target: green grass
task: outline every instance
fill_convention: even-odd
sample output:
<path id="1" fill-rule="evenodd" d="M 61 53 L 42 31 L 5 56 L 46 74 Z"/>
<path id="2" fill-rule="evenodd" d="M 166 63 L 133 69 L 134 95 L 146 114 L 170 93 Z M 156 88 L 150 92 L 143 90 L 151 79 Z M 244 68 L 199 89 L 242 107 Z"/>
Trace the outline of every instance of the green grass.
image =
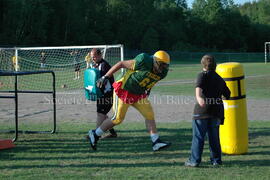
<path id="1" fill-rule="evenodd" d="M 172 64 L 169 72 L 166 78 L 160 82 L 173 81 L 179 81 L 165 86 L 155 86 L 152 91 L 156 93 L 175 95 L 185 95 L 194 96 L 194 83 L 197 77 L 197 75 L 201 70 L 201 66 L 198 62 L 198 64 Z M 247 98 L 264 99 L 270 99 L 270 65 L 262 63 L 243 63 L 246 79 L 246 90 Z M 44 75 L 39 75 L 23 76 L 19 77 L 19 90 L 52 90 L 52 78 L 50 74 L 42 74 Z M 74 69 L 72 68 L 68 71 L 56 71 L 56 87 L 57 91 L 65 91 L 83 88 L 83 71 L 81 72 L 81 76 L 80 80 L 73 80 L 74 76 Z M 0 86 L 0 90 L 12 90 L 14 85 L 14 79 L 7 77 L 0 77 L 0 82 L 4 83 L 4 85 Z M 67 88 L 61 88 L 65 84 Z M 182 81 L 187 82 L 189 83 L 183 83 Z M 115 74 L 115 79 L 117 76 Z"/>
<path id="2" fill-rule="evenodd" d="M 175 123 L 158 123 L 159 132 L 163 139 L 173 142 L 171 147 L 165 150 L 155 153 L 151 151 L 151 145 L 149 137 L 145 130 L 143 123 L 132 123 L 126 122 L 117 127 L 120 137 L 116 139 L 106 139 L 99 141 L 97 152 L 92 151 L 84 137 L 88 129 L 94 125 L 84 124 L 58 124 L 59 129 L 57 134 L 20 134 L 15 149 L 4 150 L 0 151 L 0 179 L 55 179 L 163 179 L 246 179 L 269 179 L 270 175 L 270 154 L 269 150 L 270 146 L 270 122 L 255 121 L 249 123 L 249 150 L 247 154 L 243 155 L 223 155 L 223 159 L 224 165 L 219 168 L 212 167 L 209 163 L 209 155 L 208 144 L 206 143 L 204 151 L 202 163 L 200 168 L 187 168 L 183 166 L 184 161 L 188 158 L 190 151 L 191 137 L 191 123 L 187 122 Z"/>
<path id="3" fill-rule="evenodd" d="M 18 89 L 21 90 L 52 90 L 52 85 L 53 79 L 51 73 L 47 73 L 43 74 L 38 74 L 30 75 L 18 76 Z M 57 91 L 69 90 L 74 89 L 83 88 L 83 79 L 84 75 L 82 71 L 81 74 L 81 78 L 78 80 L 73 80 L 74 76 L 74 70 L 70 68 L 70 71 L 55 71 L 55 79 L 56 81 L 55 86 Z M 1 77 L 0 75 L 0 81 L 4 83 L 4 87 L 0 87 L 0 90 L 13 90 L 14 88 L 15 77 Z M 65 84 L 68 87 L 65 89 L 61 88 L 63 87 L 61 86 Z"/>
<path id="4" fill-rule="evenodd" d="M 197 75 L 201 70 L 201 66 L 198 64 L 191 64 L 187 65 L 172 65 L 171 70 L 162 82 L 180 80 L 178 81 L 191 82 L 189 83 L 176 82 L 169 85 L 154 86 L 153 92 L 165 94 L 180 95 L 185 95 L 194 96 L 194 86 Z M 270 99 L 270 65 L 262 63 L 243 63 L 245 75 L 246 89 L 247 98 L 264 99 Z"/>

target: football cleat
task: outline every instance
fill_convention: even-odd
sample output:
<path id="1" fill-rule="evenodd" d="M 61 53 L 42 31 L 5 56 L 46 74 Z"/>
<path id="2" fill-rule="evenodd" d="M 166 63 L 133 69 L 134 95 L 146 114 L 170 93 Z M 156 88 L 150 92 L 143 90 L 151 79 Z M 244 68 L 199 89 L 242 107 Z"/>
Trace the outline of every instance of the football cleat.
<path id="1" fill-rule="evenodd" d="M 113 138 L 117 138 L 117 134 L 112 134 L 110 133 L 106 135 L 101 137 L 101 139 L 106 139 Z"/>
<path id="2" fill-rule="evenodd" d="M 170 146 L 171 144 L 172 143 L 166 142 L 161 141 L 159 138 L 152 144 L 153 151 L 157 151 Z"/>
<path id="3" fill-rule="evenodd" d="M 89 131 L 87 138 L 88 139 L 93 150 L 97 150 L 97 147 L 96 149 L 97 145 L 97 141 L 99 140 L 99 136 L 96 135 L 95 130 L 90 130 L 92 131 Z"/>
<path id="4" fill-rule="evenodd" d="M 109 130 L 109 134 L 108 134 L 104 136 L 102 136 L 102 139 L 109 138 L 117 138 L 117 133 L 116 132 L 113 128 Z"/>

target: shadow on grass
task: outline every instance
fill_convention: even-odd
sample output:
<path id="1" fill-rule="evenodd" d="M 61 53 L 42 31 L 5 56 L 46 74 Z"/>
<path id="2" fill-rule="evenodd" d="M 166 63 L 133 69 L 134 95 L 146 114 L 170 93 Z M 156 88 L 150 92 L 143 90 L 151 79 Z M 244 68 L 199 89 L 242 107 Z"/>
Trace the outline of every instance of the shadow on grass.
<path id="1" fill-rule="evenodd" d="M 0 167 L 0 169 L 23 169 L 42 168 L 83 168 L 128 168 L 133 167 L 131 168 L 140 167 L 157 167 L 166 166 L 164 167 L 173 166 L 183 166 L 183 163 L 177 162 L 173 162 L 175 163 L 135 163 L 137 164 L 129 163 L 116 163 L 118 164 L 112 163 L 113 164 L 105 163 L 93 163 L 79 164 L 61 165 L 54 164 L 34 165 L 15 165 L 11 167 L 9 166 L 4 167 Z"/>
<path id="2" fill-rule="evenodd" d="M 0 169 L 23 169 L 42 168 L 46 169 L 49 168 L 126 168 L 155 167 L 166 167 L 179 166 L 183 167 L 183 162 L 173 162 L 165 163 L 167 162 L 152 163 L 142 162 L 144 163 L 139 162 L 139 163 L 110 163 L 100 163 L 94 162 L 96 163 L 84 163 L 76 164 L 72 163 L 63 165 L 64 164 L 52 164 L 32 165 L 20 165 L 4 166 L 0 167 Z M 270 160 L 247 160 L 243 161 L 235 160 L 236 161 L 225 162 L 223 167 L 245 167 L 250 166 L 254 167 L 263 166 L 268 167 L 270 164 Z M 203 165 L 198 168 L 208 168 L 212 166 L 207 166 Z"/>
<path id="3" fill-rule="evenodd" d="M 18 142 L 17 148 L 13 151 L 32 151 L 33 153 L 52 152 L 56 152 L 60 151 L 63 153 L 69 153 L 74 150 L 77 151 L 81 148 L 85 148 L 86 153 L 88 151 L 90 146 L 84 135 L 78 134 L 74 134 L 66 135 L 62 136 L 62 132 L 52 136 L 51 135 L 47 135 L 45 140 L 43 136 L 39 138 L 36 137 Z M 134 152 L 138 151 L 143 152 L 147 152 L 151 151 L 152 145 L 150 138 L 143 130 L 132 130 L 128 131 L 124 130 L 118 130 L 119 137 L 114 139 L 103 139 L 98 142 L 98 152 L 118 152 L 120 147 L 122 152 Z M 191 139 L 191 129 L 179 129 L 163 128 L 159 129 L 160 134 L 166 134 L 161 137 L 162 140 L 172 142 L 173 145 L 170 149 L 176 150 L 185 149 L 185 150 L 190 149 Z M 134 134 L 134 136 L 131 135 Z"/>
<path id="4" fill-rule="evenodd" d="M 228 162 L 226 162 L 226 166 L 240 166 L 238 167 L 245 166 L 252 166 L 256 167 L 261 166 L 270 166 L 270 161 L 269 159 L 267 160 L 232 160 Z"/>
<path id="5" fill-rule="evenodd" d="M 53 140 L 51 136 L 46 136 L 50 139 L 44 139 L 38 138 L 30 139 L 19 142 L 18 147 L 13 151 L 22 151 L 20 150 L 36 153 L 56 152 L 69 153 L 72 151 L 77 152 L 79 151 L 84 152 L 88 152 L 90 147 L 89 143 L 84 136 L 71 134 L 71 136 L 59 137 L 60 133 L 55 136 Z M 148 135 L 147 137 L 147 133 L 141 133 L 137 130 L 126 131 L 118 130 L 119 137 L 114 139 L 101 139 L 98 143 L 98 152 L 118 152 L 121 148 L 121 152 L 152 152 L 152 144 Z M 161 137 L 164 141 L 172 142 L 173 145 L 169 148 L 172 150 L 187 149 L 187 144 L 191 145 L 190 144 L 191 140 L 191 134 L 183 135 L 191 131 L 187 129 L 180 131 L 178 129 L 161 129 L 160 132 L 165 135 Z"/>
<path id="6" fill-rule="evenodd" d="M 80 167 L 103 168 L 148 167 L 169 166 L 183 166 L 183 162 L 179 162 L 180 160 L 188 157 L 192 138 L 192 132 L 191 128 L 159 128 L 162 140 L 172 142 L 172 146 L 160 152 L 152 152 L 152 145 L 149 137 L 143 127 L 142 129 L 130 130 L 118 130 L 119 137 L 115 139 L 103 139 L 98 142 L 98 150 L 94 151 L 89 147 L 89 142 L 85 140 L 82 132 L 72 133 L 68 133 L 66 132 L 53 135 L 33 135 L 26 140 L 20 141 L 16 143 L 16 148 L 8 150 L 1 151 L 0 156 L 0 160 L 15 162 L 25 162 L 24 165 L 19 165 L 15 164 L 6 166 L 1 166 L 0 169 L 14 169 L 22 168 L 26 169 L 31 168 L 56 168 L 60 167 L 69 168 L 82 168 Z M 225 166 L 270 166 L 270 159 L 258 160 L 250 160 L 251 157 L 255 155 L 269 156 L 270 155 L 269 151 L 257 151 L 254 147 L 253 151 L 243 156 L 239 156 L 239 160 L 224 161 Z M 268 136 L 270 131 L 268 128 L 251 128 L 250 133 L 251 137 Z M 39 161 L 42 165 L 31 165 L 31 161 Z M 57 164 L 62 161 L 70 161 L 65 165 L 59 165 Z M 207 152 L 204 152 L 205 156 L 209 156 Z M 269 146 L 265 145 L 266 150 Z M 255 143 L 252 148 L 257 145 Z M 245 156 L 248 157 L 245 161 Z"/>
<path id="7" fill-rule="evenodd" d="M 249 139 L 254 139 L 261 136 L 270 136 L 270 127 L 264 127 L 262 128 L 249 128 Z"/>
<path id="8" fill-rule="evenodd" d="M 147 157 L 153 157 L 157 156 L 169 159 L 173 159 L 182 156 L 188 156 L 188 153 L 181 153 L 180 150 L 189 150 L 191 141 L 191 129 L 180 129 L 162 128 L 158 131 L 165 136 L 160 137 L 165 141 L 169 141 L 172 142 L 172 146 L 167 149 L 164 149 L 161 154 L 158 152 L 152 152 L 152 144 L 147 133 L 141 133 L 146 130 L 132 130 L 128 131 L 118 130 L 119 137 L 114 139 L 103 139 L 98 142 L 98 151 L 93 151 L 90 147 L 89 143 L 80 133 L 61 136 L 61 133 L 53 136 L 49 135 L 37 137 L 33 135 L 33 138 L 17 142 L 16 148 L 7 151 L 3 151 L 0 155 L 0 159 L 13 160 L 52 160 L 66 154 L 66 155 L 73 154 L 69 157 L 63 157 L 63 159 L 80 159 L 80 155 L 76 156 L 76 154 L 86 154 L 96 159 L 100 158 L 109 159 L 135 159 Z M 20 152 L 32 154 L 39 157 L 17 157 L 12 155 Z M 117 155 L 119 151 L 122 153 L 120 156 Z M 139 156 L 135 154 L 140 153 Z M 123 153 L 127 154 L 123 156 Z M 47 154 L 43 156 L 42 154 Z"/>

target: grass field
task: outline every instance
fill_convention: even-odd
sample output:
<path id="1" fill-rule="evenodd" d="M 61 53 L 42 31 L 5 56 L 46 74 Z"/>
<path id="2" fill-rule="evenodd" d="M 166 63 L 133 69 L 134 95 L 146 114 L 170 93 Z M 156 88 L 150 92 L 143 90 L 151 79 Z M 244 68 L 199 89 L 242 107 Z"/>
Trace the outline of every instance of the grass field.
<path id="1" fill-rule="evenodd" d="M 192 128 L 190 122 L 168 123 L 159 123 L 158 126 L 162 138 L 173 143 L 172 147 L 166 150 L 153 153 L 151 149 L 151 145 L 150 140 L 143 123 L 132 123 L 127 121 L 116 128 L 119 130 L 120 137 L 116 139 L 100 140 L 97 153 L 92 151 L 84 137 L 89 128 L 94 128 L 94 124 L 76 123 L 64 123 L 59 120 L 57 127 L 58 127 L 57 134 L 20 134 L 19 139 L 16 143 L 16 148 L 7 150 L 0 151 L 0 179 L 58 179 L 176 179 L 269 179 L 270 175 L 270 121 L 255 121 L 249 122 L 249 152 L 245 155 L 223 156 L 224 165 L 219 168 L 213 168 L 209 163 L 209 157 L 208 143 L 205 147 L 201 168 L 187 168 L 183 166 L 184 161 L 188 158 L 190 148 Z M 153 88 L 153 93 L 175 95 L 194 96 L 194 81 L 201 68 L 200 64 L 176 64 L 171 66 L 171 70 L 166 78 L 157 86 Z M 243 63 L 246 77 L 246 86 L 247 98 L 270 100 L 270 68 L 269 64 L 257 63 Z M 74 72 L 72 71 L 56 72 L 58 90 L 66 90 L 82 88 L 83 80 L 73 81 Z M 27 77 L 18 81 L 23 83 L 20 88 L 41 89 L 47 89 L 50 84 L 50 75 L 45 75 L 42 77 Z M 37 128 L 52 129 L 49 127 L 45 127 L 41 124 L 28 124 L 28 128 L 33 129 Z M 5 134 L 1 133 L 1 139 L 10 138 L 14 134 Z M 61 84 L 67 84 L 68 89 L 61 89 Z M 2 78 L 0 81 L 5 82 Z"/>
<path id="2" fill-rule="evenodd" d="M 194 96 L 194 85 L 197 75 L 201 70 L 201 65 L 197 64 L 193 64 L 185 65 L 178 64 L 171 67 L 171 70 L 168 75 L 163 81 L 160 86 L 154 86 L 153 91 L 164 94 L 181 95 L 187 95 Z M 262 63 L 242 63 L 244 67 L 246 87 L 247 98 L 266 99 L 270 99 L 270 65 Z M 170 84 L 162 85 L 163 82 L 169 82 L 172 81 Z"/>
<path id="3" fill-rule="evenodd" d="M 152 91 L 163 94 L 178 95 L 194 95 L 194 83 L 198 73 L 201 71 L 201 65 L 197 64 L 172 64 L 169 71 L 168 75 L 165 79 L 161 81 L 160 86 L 155 86 Z M 245 74 L 246 80 L 246 89 L 247 97 L 258 99 L 270 99 L 270 64 L 258 63 L 242 63 L 244 67 Z M 52 78 L 50 74 L 41 75 L 23 76 L 19 77 L 19 89 L 44 90 L 52 89 Z M 73 80 L 74 76 L 74 72 L 72 68 L 70 71 L 56 71 L 56 87 L 57 91 L 64 91 L 83 88 L 83 72 L 81 72 L 81 80 Z M 0 82 L 6 82 L 9 84 L 6 86 L 0 86 L 0 90 L 12 89 L 14 83 L 13 79 L 5 77 L 0 77 Z M 166 86 L 161 84 L 167 81 Z M 65 84 L 67 88 L 61 88 Z"/>
<path id="4" fill-rule="evenodd" d="M 14 149 L 0 151 L 0 179 L 24 179 L 28 180 L 35 179 L 128 179 L 222 179 L 269 179 L 270 175 L 270 138 L 269 134 L 270 130 L 270 122 L 258 122 L 250 122 L 249 135 L 249 150 L 247 154 L 243 155 L 223 155 L 223 163 L 225 164 L 218 168 L 214 168 L 209 162 L 209 156 L 208 143 L 205 146 L 201 168 L 188 168 L 183 166 L 184 161 L 188 158 L 192 136 L 191 123 L 160 123 L 159 128 L 162 138 L 173 143 L 171 147 L 165 150 L 157 152 L 152 152 L 150 140 L 143 123 L 125 123 L 117 127 L 119 131 L 120 137 L 116 139 L 106 139 L 99 141 L 97 152 L 92 151 L 84 137 L 88 129 L 89 124 L 59 124 L 59 129 L 57 134 L 22 134 Z"/>

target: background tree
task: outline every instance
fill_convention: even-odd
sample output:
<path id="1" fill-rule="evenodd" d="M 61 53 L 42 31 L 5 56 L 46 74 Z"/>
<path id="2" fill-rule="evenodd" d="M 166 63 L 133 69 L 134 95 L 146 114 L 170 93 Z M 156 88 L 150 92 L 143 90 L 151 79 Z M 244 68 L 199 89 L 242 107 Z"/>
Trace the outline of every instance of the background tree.
<path id="1" fill-rule="evenodd" d="M 254 51 L 263 51 L 263 42 L 270 41 L 270 0 L 260 0 L 242 5 L 234 5 L 233 0 L 195 0 L 191 8 L 187 8 L 186 0 L 97 0 L 19 0 L 0 0 L 0 46 L 49 46 L 72 45 L 111 44 L 120 43 L 124 44 L 126 48 L 135 49 L 141 49 L 147 51 L 154 49 L 158 49 L 188 51 L 233 51 L 237 52 Z"/>

